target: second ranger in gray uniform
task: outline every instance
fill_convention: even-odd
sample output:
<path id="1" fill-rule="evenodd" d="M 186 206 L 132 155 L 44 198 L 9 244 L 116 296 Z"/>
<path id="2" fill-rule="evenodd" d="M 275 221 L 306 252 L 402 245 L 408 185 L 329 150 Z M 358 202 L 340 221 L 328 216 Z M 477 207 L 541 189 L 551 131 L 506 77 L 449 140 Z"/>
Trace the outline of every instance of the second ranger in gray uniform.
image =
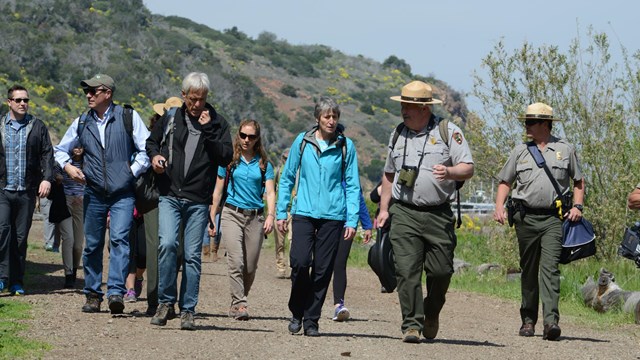
<path id="1" fill-rule="evenodd" d="M 507 217 L 504 205 L 513 183 L 515 183 L 512 194 L 517 210 L 513 219 L 519 244 L 520 266 L 522 270 L 521 283 L 522 301 L 520 311 L 522 325 L 519 331 L 519 336 L 534 336 L 534 329 L 538 316 L 538 297 L 542 301 L 544 321 L 543 339 L 556 340 L 560 335 L 558 303 L 560 291 L 560 271 L 558 267 L 562 246 L 562 217 L 574 221 L 579 221 L 582 216 L 584 189 L 583 178 L 574 147 L 566 141 L 551 135 L 552 122 L 560 120 L 553 117 L 553 109 L 544 103 L 535 103 L 527 106 L 526 115 L 519 118 L 525 121 L 526 133 L 542 154 L 548 167 L 563 194 L 568 193 L 573 179 L 573 206 L 566 214 L 559 214 L 559 210 L 556 206 L 557 193 L 550 179 L 543 168 L 539 168 L 529 151 L 526 144 L 519 144 L 513 150 L 497 178 L 502 182 L 498 186 L 494 219 L 503 225 Z"/>

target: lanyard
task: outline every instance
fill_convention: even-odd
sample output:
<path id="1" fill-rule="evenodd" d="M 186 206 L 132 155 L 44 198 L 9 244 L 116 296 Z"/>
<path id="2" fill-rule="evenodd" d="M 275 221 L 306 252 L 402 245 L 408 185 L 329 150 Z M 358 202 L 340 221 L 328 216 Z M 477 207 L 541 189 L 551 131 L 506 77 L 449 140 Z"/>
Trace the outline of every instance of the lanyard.
<path id="1" fill-rule="evenodd" d="M 420 157 L 420 159 L 418 163 L 418 169 L 419 169 L 422 163 L 425 153 L 426 144 L 427 144 L 429 137 L 429 135 L 432 130 L 434 126 L 435 122 L 431 116 L 429 123 L 427 127 L 425 139 Z M 406 152 L 407 146 L 408 136 L 405 136 L 405 142 L 403 152 L 403 158 L 402 167 L 406 166 L 405 165 L 406 157 Z M 406 134 L 408 135 L 410 130 L 407 126 L 406 130 Z"/>

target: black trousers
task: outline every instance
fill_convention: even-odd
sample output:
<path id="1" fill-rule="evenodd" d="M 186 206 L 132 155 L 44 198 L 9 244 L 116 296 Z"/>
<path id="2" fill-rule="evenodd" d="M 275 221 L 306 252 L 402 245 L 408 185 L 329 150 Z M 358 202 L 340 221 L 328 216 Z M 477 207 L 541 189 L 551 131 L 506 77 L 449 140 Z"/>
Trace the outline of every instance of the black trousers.
<path id="1" fill-rule="evenodd" d="M 334 264 L 333 277 L 333 290 L 334 304 L 344 303 L 344 299 L 347 285 L 347 277 L 346 268 L 348 259 L 353 242 L 353 240 L 344 240 L 342 234 L 339 243 L 337 253 Z"/>
<path id="2" fill-rule="evenodd" d="M 26 265 L 27 243 L 28 236 L 32 222 L 32 218 L 35 207 L 35 191 L 6 191 L 0 189 L 0 281 L 3 281 L 7 287 L 17 285 L 24 286 L 23 281 Z"/>
<path id="3" fill-rule="evenodd" d="M 144 216 L 138 219 L 134 218 L 129 234 L 130 252 L 129 273 L 135 273 L 137 269 L 146 269 L 146 240 L 145 231 Z"/>
<path id="4" fill-rule="evenodd" d="M 292 216 L 292 237 L 290 253 L 290 259 L 292 288 L 288 305 L 293 317 L 303 320 L 304 329 L 318 329 L 318 322 L 321 315 L 321 311 L 331 279 L 337 249 L 343 233 L 344 221 L 311 218 L 297 215 Z"/>

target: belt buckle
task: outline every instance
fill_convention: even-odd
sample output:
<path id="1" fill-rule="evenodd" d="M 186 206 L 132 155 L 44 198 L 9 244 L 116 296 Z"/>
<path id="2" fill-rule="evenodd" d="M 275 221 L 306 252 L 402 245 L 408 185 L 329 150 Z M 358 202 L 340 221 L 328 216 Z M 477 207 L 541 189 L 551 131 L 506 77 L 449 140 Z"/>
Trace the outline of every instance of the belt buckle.
<path id="1" fill-rule="evenodd" d="M 252 210 L 248 209 L 242 209 L 241 211 L 243 215 L 247 216 L 251 216 Z"/>

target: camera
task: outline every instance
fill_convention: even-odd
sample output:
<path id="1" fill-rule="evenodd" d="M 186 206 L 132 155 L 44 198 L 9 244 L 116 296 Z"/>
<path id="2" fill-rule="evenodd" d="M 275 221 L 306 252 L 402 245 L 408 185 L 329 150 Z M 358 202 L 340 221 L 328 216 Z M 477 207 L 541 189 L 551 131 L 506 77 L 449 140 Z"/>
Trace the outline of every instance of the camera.
<path id="1" fill-rule="evenodd" d="M 418 173 L 418 168 L 415 166 L 409 166 L 403 165 L 399 173 L 397 183 L 403 186 L 408 187 L 413 187 L 415 183 Z"/>

